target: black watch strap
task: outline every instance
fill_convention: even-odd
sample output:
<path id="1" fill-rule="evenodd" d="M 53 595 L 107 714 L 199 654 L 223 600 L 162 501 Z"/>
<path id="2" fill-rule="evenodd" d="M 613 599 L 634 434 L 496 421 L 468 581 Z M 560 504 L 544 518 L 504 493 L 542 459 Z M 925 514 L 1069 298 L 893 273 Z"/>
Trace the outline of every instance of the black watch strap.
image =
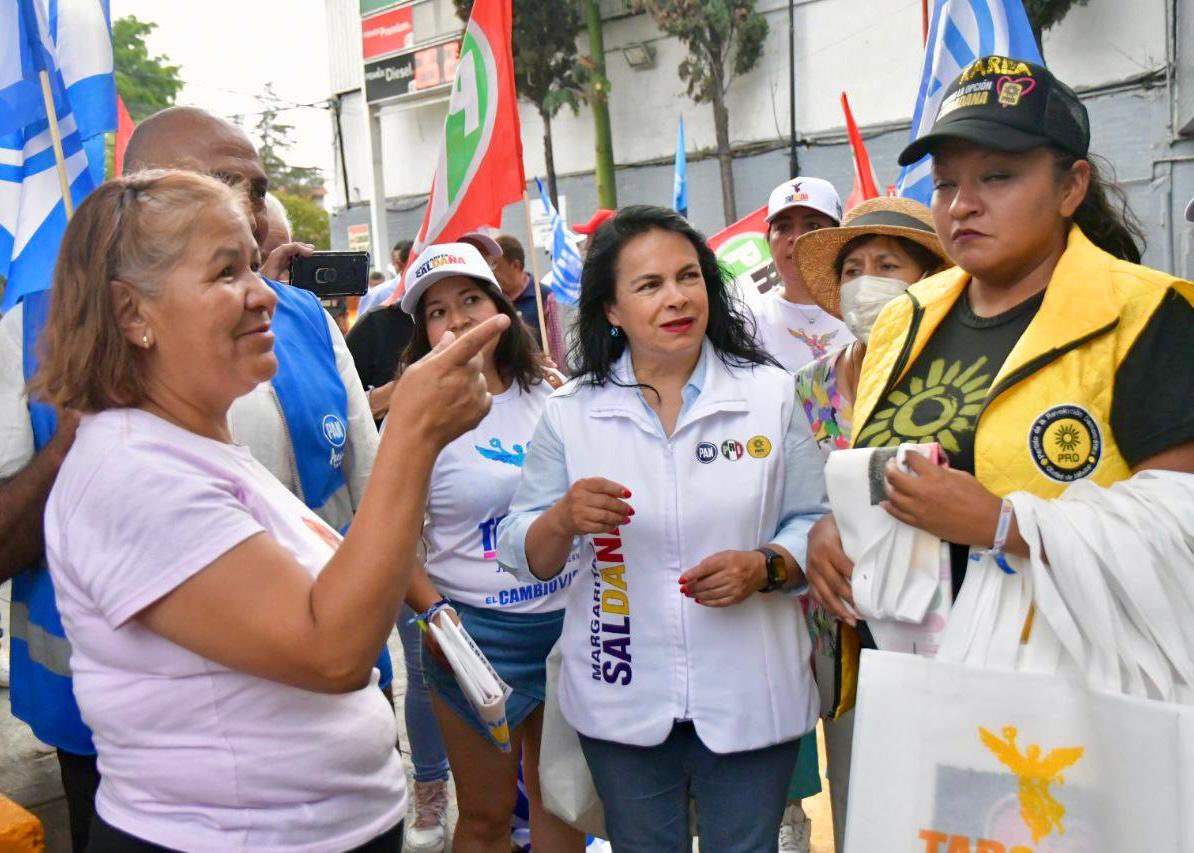
<path id="1" fill-rule="evenodd" d="M 767 585 L 760 591 L 770 592 L 782 589 L 787 582 L 788 576 L 786 564 L 782 555 L 769 547 L 761 547 L 755 550 L 764 555 L 766 561 L 767 579 Z"/>

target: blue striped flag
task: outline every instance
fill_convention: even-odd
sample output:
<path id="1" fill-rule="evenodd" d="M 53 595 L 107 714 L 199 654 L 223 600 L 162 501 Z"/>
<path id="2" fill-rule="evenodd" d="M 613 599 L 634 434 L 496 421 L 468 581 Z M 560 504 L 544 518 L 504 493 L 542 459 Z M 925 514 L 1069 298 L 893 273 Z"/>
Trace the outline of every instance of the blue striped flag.
<path id="1" fill-rule="evenodd" d="M 583 262 L 577 247 L 579 240 L 578 236 L 570 231 L 551 201 L 541 179 L 536 178 L 541 200 L 549 214 L 552 233 L 551 248 L 552 266 L 542 283 L 550 289 L 561 303 L 574 307 L 579 302 L 581 273 Z"/>
<path id="2" fill-rule="evenodd" d="M 911 129 L 911 141 L 927 134 L 936 119 L 945 88 L 973 61 L 984 56 L 996 55 L 1043 64 L 1034 36 L 1021 0 L 936 0 L 931 26 L 926 44 L 923 71 Z M 916 163 L 902 169 L 897 181 L 898 194 L 929 204 L 932 193 L 931 158 L 927 156 Z"/>
<path id="3" fill-rule="evenodd" d="M 108 0 L 0 0 L 0 278 L 7 279 L 0 310 L 10 309 L 23 294 L 49 288 L 59 245 L 66 227 L 66 217 L 39 74 L 47 70 L 60 130 L 72 200 L 76 207 L 104 177 L 104 134 L 116 128 L 115 86 Z"/>
<path id="4" fill-rule="evenodd" d="M 674 169 L 673 198 L 673 208 L 683 216 L 688 217 L 687 165 L 685 133 L 683 117 L 681 116 L 679 121 Z"/>

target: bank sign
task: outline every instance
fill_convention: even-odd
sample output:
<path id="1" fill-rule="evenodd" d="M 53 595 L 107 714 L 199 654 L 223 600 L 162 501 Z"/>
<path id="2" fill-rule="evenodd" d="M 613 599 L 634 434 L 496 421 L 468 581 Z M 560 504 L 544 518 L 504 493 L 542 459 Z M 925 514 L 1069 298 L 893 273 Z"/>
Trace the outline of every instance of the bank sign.
<path id="1" fill-rule="evenodd" d="M 442 43 L 364 63 L 364 71 L 366 100 L 371 103 L 407 96 L 450 85 L 455 77 L 460 55 L 460 39 Z"/>

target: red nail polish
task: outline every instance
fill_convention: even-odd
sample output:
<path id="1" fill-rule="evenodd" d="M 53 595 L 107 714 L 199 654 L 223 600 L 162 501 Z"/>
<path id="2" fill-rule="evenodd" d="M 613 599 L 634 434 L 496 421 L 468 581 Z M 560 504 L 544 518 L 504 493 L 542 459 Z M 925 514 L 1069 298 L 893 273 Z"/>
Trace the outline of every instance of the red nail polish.
<path id="1" fill-rule="evenodd" d="M 628 514 L 632 517 L 635 513 L 635 511 L 633 507 L 632 506 L 629 510 Z"/>
<path id="2" fill-rule="evenodd" d="M 623 525 L 628 525 L 631 521 L 632 520 L 628 517 L 627 516 L 624 520 Z"/>
<path id="3" fill-rule="evenodd" d="M 624 498 L 630 498 L 632 495 L 630 491 L 628 490 L 624 490 L 623 495 Z"/>

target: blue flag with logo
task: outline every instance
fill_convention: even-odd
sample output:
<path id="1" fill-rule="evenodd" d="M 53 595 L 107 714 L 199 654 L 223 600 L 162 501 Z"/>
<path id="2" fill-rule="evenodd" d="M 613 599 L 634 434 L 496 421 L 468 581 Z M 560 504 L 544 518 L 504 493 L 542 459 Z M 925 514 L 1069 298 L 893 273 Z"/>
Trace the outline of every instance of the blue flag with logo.
<path id="1" fill-rule="evenodd" d="M 679 120 L 674 169 L 673 208 L 683 216 L 688 216 L 687 167 L 685 134 L 683 116 Z"/>
<path id="2" fill-rule="evenodd" d="M 936 0 L 926 47 L 921 81 L 912 123 L 910 141 L 928 133 L 936 119 L 945 88 L 973 61 L 987 55 L 999 55 L 1043 65 L 1022 0 Z M 897 180 L 898 194 L 929 205 L 932 193 L 931 158 L 927 156 L 916 163 L 902 169 Z"/>
<path id="3" fill-rule="evenodd" d="M 61 239 L 66 227 L 66 216 L 39 73 L 46 71 L 59 127 L 72 201 L 76 207 L 104 177 L 104 134 L 116 128 L 116 101 L 108 0 L 0 0 L 0 278 L 7 280 L 0 310 L 10 309 L 23 294 L 48 288 Z"/>
<path id="4" fill-rule="evenodd" d="M 552 203 L 541 180 L 536 178 L 541 200 L 550 217 L 552 266 L 542 283 L 549 288 L 560 302 L 573 307 L 579 302 L 581 271 L 584 264 L 578 249 L 579 238 L 567 228 L 566 224 Z"/>

